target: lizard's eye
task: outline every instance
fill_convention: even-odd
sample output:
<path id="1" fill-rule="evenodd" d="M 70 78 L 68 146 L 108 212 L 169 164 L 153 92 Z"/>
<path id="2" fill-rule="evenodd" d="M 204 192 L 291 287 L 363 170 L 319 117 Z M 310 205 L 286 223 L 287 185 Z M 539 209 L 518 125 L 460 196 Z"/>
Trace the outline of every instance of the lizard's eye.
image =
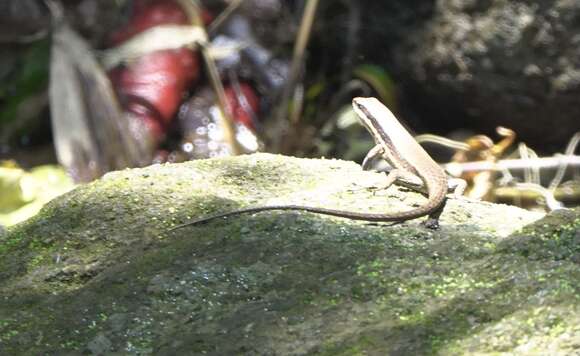
<path id="1" fill-rule="evenodd" d="M 368 110 L 364 105 L 357 103 L 356 104 L 358 109 L 368 118 L 372 116 Z"/>

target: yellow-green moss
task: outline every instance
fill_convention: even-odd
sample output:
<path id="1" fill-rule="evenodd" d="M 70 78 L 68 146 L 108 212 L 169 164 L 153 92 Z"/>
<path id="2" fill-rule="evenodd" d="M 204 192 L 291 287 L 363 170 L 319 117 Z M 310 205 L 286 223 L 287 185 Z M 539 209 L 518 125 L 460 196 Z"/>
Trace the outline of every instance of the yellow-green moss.
<path id="1" fill-rule="evenodd" d="M 402 224 L 370 224 L 300 212 L 272 212 L 241 216 L 168 233 L 168 228 L 196 216 L 251 205 L 288 202 L 339 207 L 351 210 L 402 210 L 425 200 L 420 195 L 393 187 L 379 193 L 366 188 L 385 179 L 382 174 L 362 172 L 353 162 L 304 160 L 266 154 L 174 165 L 165 165 L 112 173 L 100 181 L 80 187 L 49 204 L 37 218 L 9 230 L 0 240 L 0 342 L 8 354 L 118 353 L 123 354 L 297 354 L 347 355 L 372 354 L 452 354 L 556 350 L 571 353 L 579 348 L 572 335 L 580 335 L 578 247 L 578 211 L 556 213 L 534 223 L 541 216 L 512 207 L 452 199 L 444 213 L 440 231 L 433 232 L 412 221 Z M 499 223 L 510 215 L 510 226 Z"/>

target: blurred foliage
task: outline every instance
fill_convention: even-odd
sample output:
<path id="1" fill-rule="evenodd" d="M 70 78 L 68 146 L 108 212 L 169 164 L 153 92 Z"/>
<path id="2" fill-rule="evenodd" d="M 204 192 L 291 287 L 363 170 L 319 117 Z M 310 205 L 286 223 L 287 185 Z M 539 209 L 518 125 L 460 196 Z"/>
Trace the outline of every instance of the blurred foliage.
<path id="1" fill-rule="evenodd" d="M 396 114 L 398 106 L 397 86 L 387 71 L 382 67 L 369 63 L 365 63 L 354 68 L 349 81 L 343 84 L 337 89 L 333 86 L 323 81 L 316 82 L 307 89 L 305 97 L 307 105 L 303 116 L 307 118 L 318 113 L 323 118 L 322 125 L 318 132 L 319 136 L 312 139 L 319 155 L 337 157 L 347 160 L 362 161 L 368 151 L 375 145 L 373 139 L 368 133 L 353 110 L 351 103 L 352 98 L 358 96 L 376 96 Z M 331 90 L 329 103 L 322 103 L 321 98 L 328 98 Z"/>
<path id="2" fill-rule="evenodd" d="M 47 87 L 49 75 L 50 41 L 46 39 L 37 42 L 33 44 L 18 56 L 18 64 L 4 76 L 0 82 L 0 127 L 10 122 L 18 119 L 18 110 L 20 105 L 25 102 L 28 97 L 41 91 Z"/>
<path id="3" fill-rule="evenodd" d="M 386 70 L 379 66 L 371 64 L 363 64 L 354 69 L 354 76 L 368 83 L 378 95 L 380 100 L 391 110 L 395 112 L 398 112 L 397 88 L 394 82 Z"/>
<path id="4" fill-rule="evenodd" d="M 42 207 L 46 203 L 55 197 L 64 193 L 70 190 L 74 187 L 72 180 L 61 167 L 52 165 L 45 165 L 36 167 L 29 171 L 26 171 L 20 168 L 12 161 L 4 161 L 0 163 L 0 224 L 9 226 L 23 221 L 35 215 Z"/>

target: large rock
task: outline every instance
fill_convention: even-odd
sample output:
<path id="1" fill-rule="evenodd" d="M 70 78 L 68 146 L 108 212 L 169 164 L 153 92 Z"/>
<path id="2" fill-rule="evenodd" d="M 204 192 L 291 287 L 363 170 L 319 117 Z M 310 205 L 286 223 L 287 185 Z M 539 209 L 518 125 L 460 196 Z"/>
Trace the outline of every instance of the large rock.
<path id="1" fill-rule="evenodd" d="M 289 202 L 365 211 L 390 211 L 408 209 L 425 198 L 396 186 L 380 192 L 372 189 L 385 179 L 383 174 L 364 172 L 353 162 L 299 159 L 263 154 L 114 172 L 96 182 L 78 188 L 50 203 L 37 217 L 0 235 L 0 354 L 5 355 L 128 355 L 301 355 L 305 354 L 346 355 L 476 354 L 499 353 L 565 355 L 580 351 L 580 312 L 579 307 L 580 213 L 568 212 L 546 216 L 503 205 L 451 199 L 443 215 L 440 230 L 433 232 L 414 220 L 401 224 L 374 224 L 301 212 L 283 211 L 244 215 L 169 232 L 169 228 L 191 217 L 240 207 Z"/>
<path id="2" fill-rule="evenodd" d="M 580 106 L 576 103 L 580 92 L 580 2 L 572 0 L 559 0 L 541 1 L 523 0 L 509 1 L 439 0 L 433 18 L 410 35 L 397 52 L 399 69 L 403 74 L 406 90 L 413 107 L 423 112 L 436 127 L 461 128 L 470 127 L 490 134 L 498 124 L 514 129 L 522 140 L 535 148 L 548 147 L 561 152 L 574 132 L 580 129 Z"/>

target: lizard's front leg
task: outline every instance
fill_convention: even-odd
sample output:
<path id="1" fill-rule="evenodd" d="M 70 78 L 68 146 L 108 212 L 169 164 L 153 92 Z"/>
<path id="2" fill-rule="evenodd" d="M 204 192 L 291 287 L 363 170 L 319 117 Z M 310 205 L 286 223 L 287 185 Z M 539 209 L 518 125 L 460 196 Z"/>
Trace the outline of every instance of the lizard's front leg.
<path id="1" fill-rule="evenodd" d="M 449 190 L 453 190 L 454 197 L 457 198 L 463 196 L 464 192 L 467 187 L 467 183 L 464 179 L 458 178 L 448 178 L 448 188 Z"/>
<path id="2" fill-rule="evenodd" d="M 387 173 L 387 180 L 379 186 L 375 187 L 376 190 L 385 190 L 396 181 L 398 184 L 418 192 L 426 194 L 426 190 L 423 183 L 420 178 L 415 175 L 392 167 L 391 167 L 384 173 Z M 364 170 L 369 170 L 373 161 L 377 158 L 381 158 L 384 151 L 382 145 L 376 145 L 368 152 L 361 165 Z M 398 171 L 395 173 L 391 172 Z"/>
<path id="3" fill-rule="evenodd" d="M 397 183 L 398 184 L 408 188 L 425 194 L 427 193 L 423 183 L 420 178 L 415 175 L 399 170 L 396 177 Z M 448 190 L 453 192 L 454 197 L 459 197 L 463 195 L 467 185 L 466 181 L 460 178 L 454 178 L 448 177 Z M 381 145 L 376 145 L 368 152 L 361 165 L 364 171 L 370 168 L 372 162 L 377 158 L 382 158 L 383 149 Z M 387 182 L 376 189 L 385 189 L 391 185 L 394 181 L 387 177 Z M 388 175 L 395 168 L 391 168 L 387 172 Z"/>
<path id="4" fill-rule="evenodd" d="M 363 160 L 362 164 L 361 165 L 363 170 L 368 170 L 372 161 L 377 157 L 381 157 L 384 151 L 383 147 L 379 144 L 378 144 L 372 148 L 367 154 Z"/>

